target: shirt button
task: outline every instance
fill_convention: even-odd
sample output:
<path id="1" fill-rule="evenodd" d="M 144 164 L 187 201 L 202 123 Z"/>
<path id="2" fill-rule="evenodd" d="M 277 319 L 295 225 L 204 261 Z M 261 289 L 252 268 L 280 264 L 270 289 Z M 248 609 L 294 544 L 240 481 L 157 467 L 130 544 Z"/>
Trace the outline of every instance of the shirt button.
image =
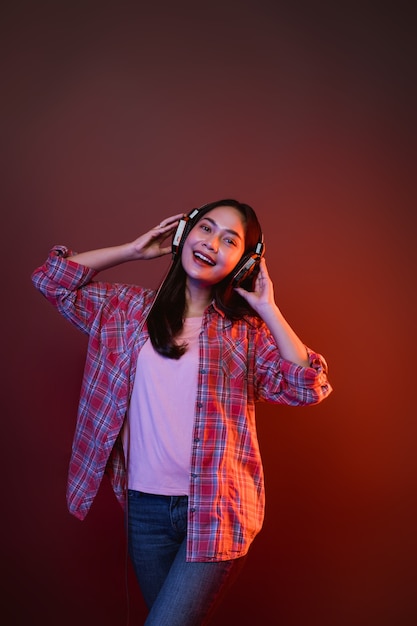
<path id="1" fill-rule="evenodd" d="M 194 478 L 198 477 L 197 476 L 197 474 L 195 473 L 191 473 L 191 477 Z"/>
<path id="2" fill-rule="evenodd" d="M 200 402 L 198 403 L 197 404 L 197 408 L 201 409 L 203 406 L 204 405 Z"/>
<path id="3" fill-rule="evenodd" d="M 207 370 L 205 369 L 201 369 L 201 374 L 205 374 Z"/>
<path id="4" fill-rule="evenodd" d="M 200 438 L 199 437 L 195 437 L 194 440 L 195 444 L 196 443 L 200 442 Z"/>

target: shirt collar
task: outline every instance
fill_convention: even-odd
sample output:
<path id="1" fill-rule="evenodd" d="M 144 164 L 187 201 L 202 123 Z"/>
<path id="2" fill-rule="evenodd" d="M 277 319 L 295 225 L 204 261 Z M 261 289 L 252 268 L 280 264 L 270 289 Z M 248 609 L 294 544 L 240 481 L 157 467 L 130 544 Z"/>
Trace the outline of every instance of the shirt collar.
<path id="1" fill-rule="evenodd" d="M 214 309 L 222 318 L 225 318 L 225 314 L 224 313 L 216 304 L 214 298 L 209 306 L 208 310 Z"/>

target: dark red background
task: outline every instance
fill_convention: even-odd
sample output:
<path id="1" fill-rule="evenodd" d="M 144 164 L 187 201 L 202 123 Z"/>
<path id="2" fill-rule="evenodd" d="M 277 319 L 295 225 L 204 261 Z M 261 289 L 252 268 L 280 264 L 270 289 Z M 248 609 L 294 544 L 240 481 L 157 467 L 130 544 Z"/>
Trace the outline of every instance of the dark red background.
<path id="1" fill-rule="evenodd" d="M 400 5 L 335 2 L 216 1 L 208 2 L 15 2 L 2 8 L 2 330 L 2 469 L 3 619 L 7 626 L 33 624 L 124 626 L 127 622 L 124 530 L 121 512 L 106 481 L 87 519 L 81 523 L 67 513 L 65 501 L 65 483 L 87 340 L 59 316 L 31 286 L 30 275 L 54 243 L 64 243 L 79 251 L 128 241 L 171 214 L 229 195 L 253 205 L 261 218 L 278 304 L 304 341 L 327 356 L 334 393 L 323 405 L 302 409 L 259 406 L 258 421 L 266 474 L 267 506 L 264 528 L 252 547 L 246 570 L 214 624 L 278 624 L 282 626 L 410 626 L 417 621 L 416 586 L 416 449 L 415 366 L 416 353 L 415 208 L 415 29 L 411 14 Z M 106 274 L 108 278 L 156 286 L 169 262 L 167 258 L 150 263 L 125 265 Z M 128 567 L 130 624 L 141 624 L 146 610 Z"/>

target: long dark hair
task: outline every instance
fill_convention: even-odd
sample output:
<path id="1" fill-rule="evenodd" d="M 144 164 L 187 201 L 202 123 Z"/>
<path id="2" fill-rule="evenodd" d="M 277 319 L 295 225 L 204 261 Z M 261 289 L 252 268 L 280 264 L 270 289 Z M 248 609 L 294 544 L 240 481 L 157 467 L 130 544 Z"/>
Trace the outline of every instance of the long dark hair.
<path id="1" fill-rule="evenodd" d="M 186 349 L 186 344 L 176 344 L 175 338 L 183 328 L 183 318 L 186 307 L 186 275 L 181 262 L 181 255 L 177 254 L 155 300 L 147 319 L 148 330 L 153 347 L 157 352 L 166 357 L 176 359 L 180 358 Z M 243 256 L 253 251 L 262 236 L 261 228 L 257 217 L 252 207 L 233 199 L 223 199 L 205 205 L 199 210 L 194 223 L 190 224 L 190 230 L 208 212 L 219 206 L 229 206 L 235 208 L 242 214 L 245 228 L 245 248 Z M 218 308 L 231 320 L 239 319 L 247 315 L 257 315 L 248 304 L 232 287 L 231 280 L 234 273 L 233 271 L 220 282 L 213 286 L 213 298 Z M 240 286 L 250 291 L 253 290 L 256 277 L 256 272 Z"/>

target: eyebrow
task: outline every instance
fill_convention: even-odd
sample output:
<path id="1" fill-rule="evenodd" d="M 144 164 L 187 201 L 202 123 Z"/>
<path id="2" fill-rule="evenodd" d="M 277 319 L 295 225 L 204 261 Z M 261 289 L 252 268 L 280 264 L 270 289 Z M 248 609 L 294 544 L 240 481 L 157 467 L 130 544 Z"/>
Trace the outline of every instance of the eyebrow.
<path id="1" fill-rule="evenodd" d="M 242 238 L 240 234 L 236 231 L 232 229 L 225 229 L 225 231 L 233 235 L 241 240 L 242 240 Z M 208 221 L 215 226 L 218 227 L 218 224 L 212 218 L 203 216 L 202 219 L 203 220 L 204 219 Z"/>

